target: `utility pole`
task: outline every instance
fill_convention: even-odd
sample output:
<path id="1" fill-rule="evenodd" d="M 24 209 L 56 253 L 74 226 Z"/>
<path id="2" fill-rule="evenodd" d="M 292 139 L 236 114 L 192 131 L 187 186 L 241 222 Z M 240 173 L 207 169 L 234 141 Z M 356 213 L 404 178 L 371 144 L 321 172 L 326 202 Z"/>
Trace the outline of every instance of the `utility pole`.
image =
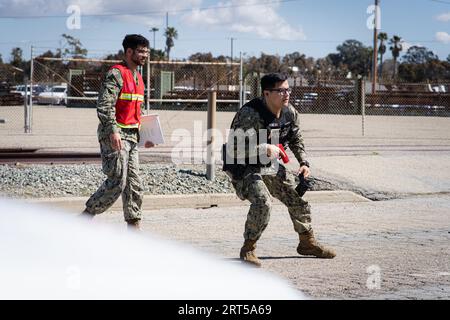
<path id="1" fill-rule="evenodd" d="M 159 29 L 155 27 L 151 27 L 153 28 L 149 31 L 153 32 L 153 50 L 157 49 L 156 48 L 155 35 L 155 34 L 158 30 L 159 32 Z"/>
<path id="2" fill-rule="evenodd" d="M 233 60 L 233 42 L 235 39 L 236 38 L 231 37 L 231 48 L 230 65 L 230 78 L 229 85 L 232 85 L 233 83 L 233 64 L 232 66 Z"/>
<path id="3" fill-rule="evenodd" d="M 372 73 L 372 94 L 375 94 L 376 90 L 377 78 L 378 77 L 377 73 L 378 67 L 377 68 L 378 58 L 378 38 L 377 40 L 378 34 L 378 22 L 379 16 L 378 18 L 379 6 L 379 0 L 375 0 L 375 6 L 374 37 L 373 60 Z"/>
<path id="4" fill-rule="evenodd" d="M 236 39 L 232 37 L 231 38 L 231 53 L 230 60 L 232 64 L 233 61 L 233 41 Z"/>
<path id="5" fill-rule="evenodd" d="M 167 39 L 167 32 L 169 25 L 169 14 L 170 13 L 166 12 L 166 29 L 164 34 L 166 37 L 166 47 L 165 51 L 167 55 L 168 54 Z"/>
<path id="6" fill-rule="evenodd" d="M 149 112 L 150 106 L 151 90 L 150 86 L 151 76 L 151 65 L 150 61 L 153 60 L 152 51 L 150 47 L 150 56 L 148 56 L 147 61 L 147 88 L 146 105 L 147 115 Z M 155 38 L 156 38 L 155 34 L 159 29 L 155 27 L 153 27 L 149 30 L 154 33 L 153 34 L 153 52 L 155 52 L 156 43 Z"/>

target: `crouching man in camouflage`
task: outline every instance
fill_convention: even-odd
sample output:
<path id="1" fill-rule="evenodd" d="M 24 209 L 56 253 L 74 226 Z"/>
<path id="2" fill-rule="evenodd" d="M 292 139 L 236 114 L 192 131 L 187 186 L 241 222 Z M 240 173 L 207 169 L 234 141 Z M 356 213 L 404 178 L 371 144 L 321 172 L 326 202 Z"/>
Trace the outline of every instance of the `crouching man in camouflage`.
<path id="1" fill-rule="evenodd" d="M 289 147 L 300 164 L 298 174 L 308 178 L 310 174 L 309 164 L 304 158 L 304 145 L 299 126 L 299 114 L 289 103 L 289 97 L 290 91 L 287 79 L 283 74 L 267 74 L 261 80 L 263 96 L 252 100 L 243 106 L 237 113 L 232 121 L 231 130 L 224 152 L 224 169 L 230 176 L 234 187 L 239 198 L 249 200 L 251 204 L 245 225 L 244 242 L 240 252 L 240 260 L 259 267 L 261 263 L 255 253 L 256 244 L 268 224 L 271 208 L 271 195 L 280 200 L 288 209 L 295 230 L 299 235 L 299 244 L 296 251 L 301 255 L 310 255 L 322 258 L 335 258 L 335 251 L 324 247 L 316 241 L 311 225 L 311 211 L 309 203 L 304 201 L 296 190 L 295 175 L 287 171 L 285 167 L 276 160 L 282 151 L 279 144 L 285 148 Z"/>
<path id="2" fill-rule="evenodd" d="M 139 167 L 137 143 L 139 142 L 139 130 L 141 114 L 141 106 L 144 100 L 144 83 L 142 77 L 136 68 L 145 64 L 149 51 L 149 41 L 141 35 L 127 35 L 123 41 L 125 59 L 122 63 L 112 66 L 106 74 L 99 96 L 97 106 L 97 114 L 100 121 L 97 132 L 100 145 L 102 161 L 102 169 L 107 178 L 99 188 L 88 200 L 83 215 L 92 217 L 105 211 L 122 195 L 124 218 L 130 228 L 139 230 L 139 223 L 141 219 L 141 208 L 143 197 L 143 191 L 142 182 L 139 176 Z M 151 148 L 151 142 L 145 145 Z"/>

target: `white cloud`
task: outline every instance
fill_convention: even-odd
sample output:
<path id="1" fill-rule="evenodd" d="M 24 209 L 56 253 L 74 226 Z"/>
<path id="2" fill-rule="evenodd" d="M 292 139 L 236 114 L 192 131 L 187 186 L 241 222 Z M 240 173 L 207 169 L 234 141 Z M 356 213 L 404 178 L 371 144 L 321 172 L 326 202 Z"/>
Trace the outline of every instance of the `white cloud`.
<path id="1" fill-rule="evenodd" d="M 304 40 L 306 37 L 301 27 L 296 27 L 289 25 L 287 21 L 276 12 L 280 2 L 273 2 L 262 5 L 255 5 L 261 2 L 257 0 L 249 0 L 245 1 L 239 0 L 232 0 L 224 3 L 220 1 L 217 6 L 222 8 L 206 10 L 193 9 L 190 13 L 185 14 L 182 18 L 184 22 L 192 26 L 207 27 L 220 27 L 230 31 L 253 34 L 261 38 L 283 40 Z"/>
<path id="2" fill-rule="evenodd" d="M 448 13 L 444 13 L 436 17 L 436 20 L 444 22 L 446 22 L 450 21 L 450 12 L 446 12 Z"/>
<path id="3" fill-rule="evenodd" d="M 405 52 L 410 48 L 413 46 L 420 46 L 420 44 L 412 44 L 403 40 L 401 42 L 402 47 L 402 51 Z"/>
<path id="4" fill-rule="evenodd" d="M 0 0 L 0 16 L 15 16 L 19 17 L 34 16 L 70 16 L 66 11 L 70 5 L 78 5 L 81 10 L 81 16 L 86 15 L 122 14 L 124 15 L 110 15 L 101 18 L 106 19 L 111 19 L 130 22 L 147 25 L 154 25 L 157 20 L 162 24 L 164 13 L 166 11 L 182 10 L 191 8 L 200 4 L 202 0 L 186 0 L 182 1 L 174 0 L 135 0 L 131 1 L 115 0 Z"/>
<path id="5" fill-rule="evenodd" d="M 406 53 L 410 48 L 414 46 L 419 47 L 424 47 L 424 45 L 418 42 L 415 43 L 411 43 L 406 41 L 402 39 L 401 41 L 402 49 L 402 53 Z"/>
<path id="6" fill-rule="evenodd" d="M 446 32 L 437 32 L 435 36 L 436 40 L 443 43 L 450 43 L 450 34 L 449 34 Z"/>

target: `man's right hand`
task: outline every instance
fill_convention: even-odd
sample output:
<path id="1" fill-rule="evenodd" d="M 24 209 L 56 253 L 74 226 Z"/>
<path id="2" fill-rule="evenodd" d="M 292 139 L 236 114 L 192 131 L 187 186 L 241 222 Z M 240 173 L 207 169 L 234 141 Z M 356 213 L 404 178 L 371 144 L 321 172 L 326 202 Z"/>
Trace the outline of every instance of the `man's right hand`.
<path id="1" fill-rule="evenodd" d="M 112 146 L 113 149 L 117 151 L 120 151 L 122 148 L 123 147 L 120 135 L 119 133 L 113 133 L 111 134 L 110 135 L 110 139 Z"/>
<path id="2" fill-rule="evenodd" d="M 282 151 L 275 145 L 267 144 L 267 156 L 270 158 L 268 159 L 279 158 L 279 156 Z"/>

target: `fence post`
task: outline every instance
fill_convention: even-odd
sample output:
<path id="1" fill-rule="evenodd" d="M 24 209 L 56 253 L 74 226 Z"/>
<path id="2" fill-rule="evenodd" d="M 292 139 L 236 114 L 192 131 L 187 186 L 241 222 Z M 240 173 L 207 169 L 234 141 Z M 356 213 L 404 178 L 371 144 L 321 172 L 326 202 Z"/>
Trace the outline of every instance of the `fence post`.
<path id="1" fill-rule="evenodd" d="M 33 109 L 33 87 L 34 67 L 34 50 L 33 46 L 31 46 L 31 50 L 30 67 L 30 92 L 29 111 L 29 133 L 31 133 L 32 129 Z M 27 92 L 26 90 L 25 94 Z"/>
<path id="2" fill-rule="evenodd" d="M 146 111 L 147 115 L 149 114 L 150 104 L 149 106 L 150 94 L 150 54 L 147 59 L 147 86 L 146 84 L 147 88 L 146 107 Z"/>
<path id="3" fill-rule="evenodd" d="M 206 175 L 208 180 L 214 180 L 215 176 L 215 158 L 214 154 L 215 150 L 214 146 L 215 142 L 214 131 L 216 127 L 216 91 L 212 90 L 208 92 L 208 102 L 207 125 L 208 132 L 207 137 L 207 156 L 206 171 L 207 169 Z"/>
<path id="4" fill-rule="evenodd" d="M 362 124 L 362 136 L 365 136 L 365 79 L 363 78 L 361 78 L 357 81 L 359 81 L 360 99 L 361 106 Z"/>
<path id="5" fill-rule="evenodd" d="M 27 77 L 25 77 L 24 80 L 24 87 L 25 91 L 24 96 L 24 133 L 31 133 L 31 126 L 30 122 L 31 122 L 30 106 L 28 103 L 28 95 L 27 97 L 29 83 Z"/>
<path id="6" fill-rule="evenodd" d="M 243 61 L 242 52 L 240 52 L 240 63 L 239 82 L 239 105 L 237 109 L 238 110 L 243 106 L 245 99 L 245 91 L 243 81 Z"/>

